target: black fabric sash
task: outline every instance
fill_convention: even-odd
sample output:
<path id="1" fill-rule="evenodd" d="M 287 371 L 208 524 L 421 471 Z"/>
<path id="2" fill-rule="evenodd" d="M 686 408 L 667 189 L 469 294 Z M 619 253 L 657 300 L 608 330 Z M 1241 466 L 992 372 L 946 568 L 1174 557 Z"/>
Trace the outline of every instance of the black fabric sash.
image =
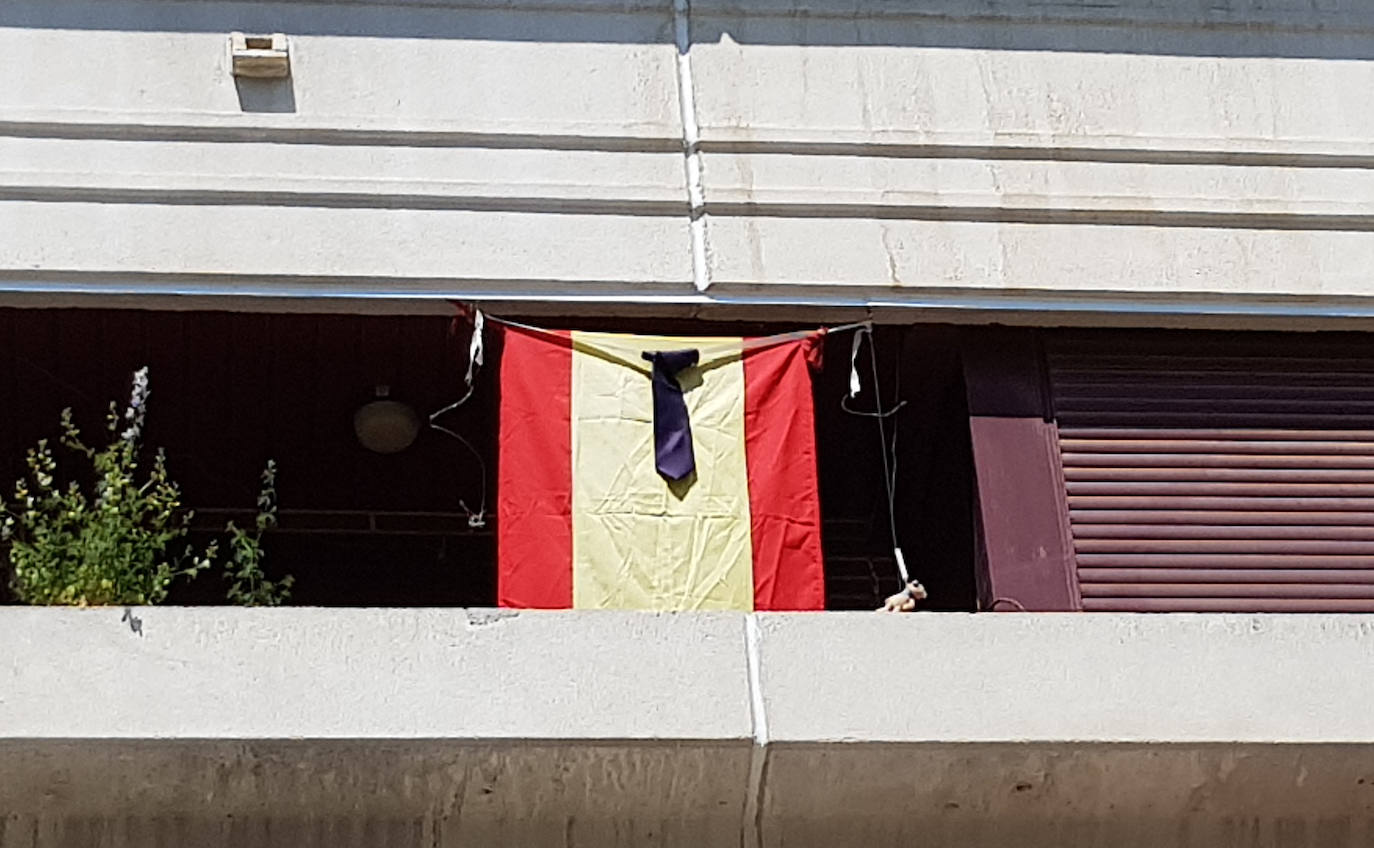
<path id="1" fill-rule="evenodd" d="M 654 420 L 655 462 L 657 471 L 668 480 L 677 481 L 689 476 L 695 469 L 695 463 L 691 429 L 683 391 L 676 375 L 698 363 L 700 353 L 695 349 L 662 352 L 644 352 L 641 356 L 652 364 L 652 393 Z"/>

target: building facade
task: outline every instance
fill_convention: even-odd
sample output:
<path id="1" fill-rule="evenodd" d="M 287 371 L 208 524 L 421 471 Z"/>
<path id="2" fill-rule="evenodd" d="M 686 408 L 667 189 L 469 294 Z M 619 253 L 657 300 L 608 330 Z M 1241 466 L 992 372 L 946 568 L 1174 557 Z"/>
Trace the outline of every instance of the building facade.
<path id="1" fill-rule="evenodd" d="M 1374 840 L 1374 725 L 1366 710 L 1374 591 L 1374 317 L 1373 112 L 1374 9 L 1359 0 L 1039 2 L 1028 0 L 321 0 L 11 0 L 0 12 L 0 391 L 17 400 L 0 423 L 0 446 L 14 463 L 66 406 L 116 397 L 140 364 L 154 375 L 154 432 L 208 516 L 243 512 L 264 457 L 281 461 L 283 525 L 272 560 L 297 573 L 300 607 L 246 612 L 218 607 L 65 611 L 0 608 L 0 846 L 542 844 L 1356 846 Z M 828 591 L 824 615 L 491 612 L 494 390 L 489 373 L 456 419 L 467 448 L 429 433 L 394 459 L 361 451 L 348 424 L 357 406 L 386 395 L 434 411 L 462 394 L 470 329 L 449 324 L 458 303 L 553 327 L 702 334 L 875 321 L 872 386 L 896 405 L 897 503 L 889 517 L 873 420 L 843 415 L 849 340 L 833 340 L 816 391 Z M 930 595 L 926 616 L 865 613 L 896 588 L 888 520 Z"/>

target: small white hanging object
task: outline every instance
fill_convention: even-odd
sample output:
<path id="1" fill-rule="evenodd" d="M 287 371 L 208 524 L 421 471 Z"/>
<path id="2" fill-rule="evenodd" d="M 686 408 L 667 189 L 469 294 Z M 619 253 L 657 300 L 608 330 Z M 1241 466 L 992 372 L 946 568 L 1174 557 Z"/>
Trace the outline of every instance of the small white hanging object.
<path id="1" fill-rule="evenodd" d="M 920 582 L 910 578 L 902 550 L 896 546 L 894 553 L 899 573 L 904 583 L 904 588 L 896 594 L 888 597 L 880 611 L 895 612 L 914 612 L 918 602 L 928 597 L 928 593 Z"/>
<path id="2" fill-rule="evenodd" d="M 467 514 L 467 524 L 469 528 L 476 529 L 486 528 L 485 508 L 484 502 L 482 508 L 475 512 L 470 509 L 464 501 L 460 499 L 459 505 Z"/>
<path id="3" fill-rule="evenodd" d="M 465 378 L 466 384 L 470 389 L 473 382 L 475 369 L 483 364 L 483 356 L 484 348 L 483 341 L 484 315 L 480 309 L 473 309 L 473 330 L 470 345 L 469 360 Z"/>
<path id="4" fill-rule="evenodd" d="M 861 384 L 857 368 L 857 360 L 863 338 L 868 329 L 862 328 L 854 333 L 851 349 L 851 368 L 849 382 L 849 398 L 855 398 L 860 392 Z"/>

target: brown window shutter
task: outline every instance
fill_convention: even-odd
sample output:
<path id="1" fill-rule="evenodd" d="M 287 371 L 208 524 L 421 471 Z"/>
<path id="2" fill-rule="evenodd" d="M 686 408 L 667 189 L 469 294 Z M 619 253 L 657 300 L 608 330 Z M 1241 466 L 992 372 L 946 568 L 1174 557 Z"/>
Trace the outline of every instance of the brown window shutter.
<path id="1" fill-rule="evenodd" d="M 1342 335 L 1064 332 L 1049 335 L 1046 356 L 1083 610 L 1106 611 L 1374 611 L 1374 346 L 1366 337 Z"/>

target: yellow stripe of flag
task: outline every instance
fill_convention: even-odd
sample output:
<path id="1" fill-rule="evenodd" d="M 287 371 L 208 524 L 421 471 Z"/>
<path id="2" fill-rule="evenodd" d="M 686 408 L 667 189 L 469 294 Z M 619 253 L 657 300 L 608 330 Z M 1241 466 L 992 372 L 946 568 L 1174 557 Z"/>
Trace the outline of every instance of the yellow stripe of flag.
<path id="1" fill-rule="evenodd" d="M 574 332 L 571 389 L 573 605 L 578 608 L 659 609 L 753 609 L 752 543 L 744 430 L 744 372 L 739 339 L 691 339 Z M 655 471 L 650 365 L 639 356 L 643 351 L 691 348 L 702 350 L 702 365 L 680 375 L 691 424 L 697 469 L 695 477 L 671 485 Z"/>

